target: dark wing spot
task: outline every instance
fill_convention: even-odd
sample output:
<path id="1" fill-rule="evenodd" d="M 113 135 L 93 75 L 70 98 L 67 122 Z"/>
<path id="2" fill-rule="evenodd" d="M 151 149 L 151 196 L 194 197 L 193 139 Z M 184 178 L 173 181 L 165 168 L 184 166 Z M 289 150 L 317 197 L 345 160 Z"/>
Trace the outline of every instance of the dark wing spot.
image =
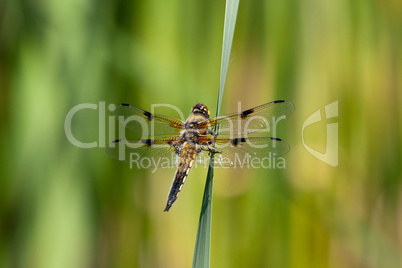
<path id="1" fill-rule="evenodd" d="M 146 146 L 150 146 L 154 144 L 154 140 L 148 139 L 143 139 L 140 141 L 146 145 Z"/>
<path id="2" fill-rule="evenodd" d="M 131 106 L 129 104 L 123 103 L 120 105 L 125 106 Z"/>
<path id="3" fill-rule="evenodd" d="M 241 114 L 241 118 L 244 119 L 245 118 L 250 114 L 254 112 L 254 109 L 248 109 L 250 110 L 243 111 Z"/>
<path id="4" fill-rule="evenodd" d="M 280 138 L 271 137 L 270 139 L 273 140 L 282 141 Z"/>
<path id="5" fill-rule="evenodd" d="M 143 113 L 147 118 L 148 116 L 148 120 L 151 121 L 152 121 L 154 117 L 152 113 L 145 111 Z"/>
<path id="6" fill-rule="evenodd" d="M 112 143 L 117 143 L 122 141 L 122 139 L 118 139 L 111 142 Z"/>
<path id="7" fill-rule="evenodd" d="M 274 103 L 281 103 L 286 101 L 283 100 L 278 100 L 274 101 Z"/>
<path id="8" fill-rule="evenodd" d="M 237 146 L 240 144 L 238 143 L 245 142 L 246 142 L 246 139 L 244 138 L 236 138 L 234 139 L 233 139 L 230 141 L 233 146 Z"/>

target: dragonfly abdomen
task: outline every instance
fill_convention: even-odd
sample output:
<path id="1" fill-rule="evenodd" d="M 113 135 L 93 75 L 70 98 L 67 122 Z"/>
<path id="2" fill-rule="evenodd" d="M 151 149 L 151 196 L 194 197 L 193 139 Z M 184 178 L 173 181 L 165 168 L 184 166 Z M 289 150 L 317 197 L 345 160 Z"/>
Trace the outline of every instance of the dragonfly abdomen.
<path id="1" fill-rule="evenodd" d="M 181 151 L 181 155 L 178 167 L 176 171 L 172 185 L 169 192 L 167 203 L 166 207 L 164 211 L 169 211 L 170 207 L 171 207 L 178 197 L 182 189 L 186 179 L 190 171 L 196 157 L 196 152 L 197 152 L 195 144 L 191 144 L 186 142 L 183 147 L 183 150 Z"/>

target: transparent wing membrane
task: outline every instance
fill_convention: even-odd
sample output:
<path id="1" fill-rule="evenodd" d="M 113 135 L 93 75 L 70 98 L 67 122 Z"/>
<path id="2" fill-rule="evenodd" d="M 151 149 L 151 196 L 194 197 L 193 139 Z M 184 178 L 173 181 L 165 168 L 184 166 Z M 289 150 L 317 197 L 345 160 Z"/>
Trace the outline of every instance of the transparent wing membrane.
<path id="1" fill-rule="evenodd" d="M 285 101 L 275 101 L 243 111 L 239 113 L 234 113 L 221 116 L 211 120 L 211 126 L 217 125 L 219 135 L 229 135 L 234 136 L 245 135 L 263 130 L 267 132 L 272 132 L 274 131 L 273 127 L 280 121 L 287 118 L 294 110 L 294 106 L 292 103 Z"/>
<path id="2" fill-rule="evenodd" d="M 178 156 L 173 145 L 168 145 L 177 141 L 177 138 L 172 138 L 168 139 L 163 139 L 155 140 L 145 139 L 117 140 L 110 143 L 106 150 L 107 155 L 118 160 L 136 165 L 138 164 L 139 168 L 161 167 L 174 165 L 178 163 Z"/>
<path id="3" fill-rule="evenodd" d="M 249 164 L 253 162 L 256 163 L 263 161 L 268 161 L 273 158 L 284 154 L 289 151 L 289 147 L 287 143 L 278 138 L 266 137 L 251 137 L 247 138 L 243 138 L 227 139 L 217 138 L 215 145 L 216 151 L 214 164 L 217 166 L 226 167 L 237 167 Z M 209 165 L 210 152 L 206 150 L 202 150 L 197 157 L 197 163 L 203 165 Z"/>
<path id="4" fill-rule="evenodd" d="M 114 114 L 119 121 L 122 125 L 137 133 L 147 137 L 158 136 L 168 136 L 179 135 L 184 128 L 184 123 L 181 121 L 172 117 L 167 116 L 163 115 L 153 114 L 134 106 L 127 104 L 121 104 L 116 107 Z"/>

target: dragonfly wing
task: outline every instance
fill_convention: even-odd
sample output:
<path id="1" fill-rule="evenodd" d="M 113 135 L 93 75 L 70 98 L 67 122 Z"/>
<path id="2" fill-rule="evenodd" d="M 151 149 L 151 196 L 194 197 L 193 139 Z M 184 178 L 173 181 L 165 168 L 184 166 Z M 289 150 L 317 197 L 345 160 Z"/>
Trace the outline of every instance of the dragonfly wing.
<path id="1" fill-rule="evenodd" d="M 217 126 L 219 135 L 230 135 L 234 137 L 241 135 L 245 135 L 263 130 L 264 128 L 268 132 L 273 131 L 273 127 L 280 121 L 287 118 L 294 110 L 294 105 L 286 101 L 280 100 L 261 105 L 244 111 L 239 113 L 234 113 L 217 117 L 217 118 L 210 120 L 212 126 Z"/>
<path id="2" fill-rule="evenodd" d="M 235 138 L 233 139 L 217 138 L 215 143 L 215 147 L 217 152 L 214 157 L 214 165 L 224 167 L 241 167 L 253 163 L 259 163 L 264 164 L 264 161 L 269 161 L 269 159 L 282 155 L 289 151 L 289 147 L 287 143 L 278 138 L 268 137 L 250 137 L 248 138 Z M 210 153 L 205 145 L 204 150 L 203 150 L 198 154 L 196 162 L 202 165 L 209 165 Z"/>
<path id="3" fill-rule="evenodd" d="M 146 137 L 159 136 L 168 136 L 179 135 L 184 128 L 184 123 L 179 120 L 169 116 L 154 114 L 151 113 L 129 104 L 119 104 L 114 111 L 114 114 L 119 121 L 124 126 L 141 135 Z"/>
<path id="4" fill-rule="evenodd" d="M 110 143 L 106 150 L 107 155 L 113 158 L 135 165 L 140 168 L 161 167 L 168 167 L 178 163 L 179 155 L 178 157 L 177 145 L 179 141 L 179 137 L 173 137 L 175 138 L 159 139 L 155 140 L 147 139 L 134 139 L 128 140 L 124 139 L 116 140 Z"/>

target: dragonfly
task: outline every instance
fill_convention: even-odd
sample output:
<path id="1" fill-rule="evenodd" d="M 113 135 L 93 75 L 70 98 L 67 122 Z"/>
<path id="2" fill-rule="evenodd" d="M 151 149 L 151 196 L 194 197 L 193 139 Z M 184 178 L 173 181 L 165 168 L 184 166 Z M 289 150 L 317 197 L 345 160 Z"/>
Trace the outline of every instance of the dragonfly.
<path id="1" fill-rule="evenodd" d="M 105 150 L 110 157 L 129 163 L 134 163 L 140 167 L 165 167 L 177 165 L 177 167 L 169 193 L 164 211 L 168 211 L 177 199 L 181 191 L 191 169 L 195 163 L 206 166 L 210 164 L 211 155 L 214 154 L 214 165 L 222 167 L 235 167 L 247 165 L 254 159 L 261 159 L 283 155 L 289 151 L 288 143 L 277 137 L 258 137 L 254 135 L 265 132 L 274 133 L 276 126 L 279 121 L 287 118 L 294 110 L 294 105 L 290 102 L 283 100 L 277 100 L 240 112 L 228 114 L 211 118 L 209 109 L 205 104 L 199 103 L 193 106 L 190 115 L 184 122 L 175 118 L 166 115 L 154 114 L 129 104 L 124 103 L 117 106 L 114 112 L 115 117 L 127 128 L 143 137 L 139 139 L 120 139 L 112 141 Z"/>

